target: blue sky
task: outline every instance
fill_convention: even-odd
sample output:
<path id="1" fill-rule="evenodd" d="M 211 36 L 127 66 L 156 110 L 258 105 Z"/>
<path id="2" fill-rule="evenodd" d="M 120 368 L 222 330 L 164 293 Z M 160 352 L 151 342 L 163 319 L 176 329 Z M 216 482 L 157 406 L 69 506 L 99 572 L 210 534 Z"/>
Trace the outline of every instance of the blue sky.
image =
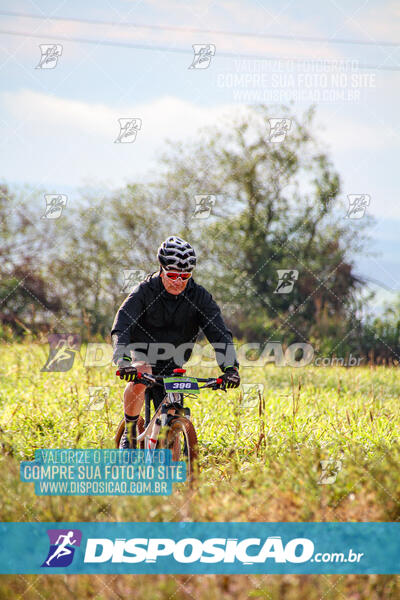
<path id="1" fill-rule="evenodd" d="M 400 5 L 396 2 L 341 0 L 294 2 L 224 0 L 220 2 L 164 0 L 78 2 L 2 1 L 0 11 L 22 13 L 26 16 L 0 15 L 0 77 L 1 179 L 14 184 L 26 183 L 51 192 L 68 193 L 72 202 L 79 187 L 89 183 L 101 188 L 125 185 L 128 181 L 144 179 L 154 170 L 165 139 L 177 140 L 195 136 L 199 127 L 217 124 L 223 114 L 232 115 L 244 104 L 263 99 L 269 104 L 272 93 L 280 94 L 283 103 L 294 100 L 294 109 L 300 113 L 315 99 L 321 139 L 326 146 L 343 180 L 343 194 L 364 193 L 372 196 L 368 212 L 378 219 L 372 231 L 374 259 L 357 258 L 359 272 L 379 281 L 392 292 L 382 291 L 378 299 L 400 290 L 400 203 L 398 197 L 400 47 L 381 44 L 399 41 Z M 114 144 L 120 117 L 141 117 L 143 126 L 134 144 Z M 35 69 L 40 57 L 39 43 L 56 43 L 58 35 L 64 49 L 55 69 Z M 188 69 L 193 57 L 192 44 L 213 43 L 217 49 L 208 70 Z M 316 61 L 346 61 L 353 66 L 342 72 L 341 86 L 328 75 L 315 74 Z M 111 26 L 74 21 L 45 20 L 49 16 L 113 22 Z M 244 63 L 239 57 L 246 56 L 269 57 L 270 61 Z M 106 41 L 154 48 L 150 50 L 106 45 Z M 72 37 L 99 41 L 93 44 L 69 41 Z M 368 42 L 363 44 L 335 43 L 338 39 Z M 17 36 L 15 32 L 32 34 L 38 37 Z M 263 80 L 258 82 L 254 72 L 263 73 Z M 237 76 L 248 74 L 247 84 Z M 34 19 L 26 15 L 41 15 L 44 19 Z M 233 32 L 253 34 L 234 37 Z M 370 65 L 366 70 L 355 65 Z M 132 22 L 140 27 L 125 26 Z M 302 100 L 298 93 L 308 94 Z M 309 38 L 325 38 L 314 42 Z"/>

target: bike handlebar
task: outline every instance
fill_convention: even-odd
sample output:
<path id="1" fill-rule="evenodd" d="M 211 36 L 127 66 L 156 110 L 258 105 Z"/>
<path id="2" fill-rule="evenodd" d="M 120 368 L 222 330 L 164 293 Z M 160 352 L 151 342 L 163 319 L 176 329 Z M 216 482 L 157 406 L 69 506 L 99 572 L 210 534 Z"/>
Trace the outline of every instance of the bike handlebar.
<path id="1" fill-rule="evenodd" d="M 172 376 L 170 375 L 163 376 L 157 375 L 153 375 L 148 373 L 137 371 L 134 382 L 137 383 L 143 383 L 149 385 L 162 385 L 164 378 Z M 197 380 L 197 382 L 203 383 L 207 384 L 198 389 L 210 387 L 215 387 L 215 389 L 223 385 L 224 381 L 222 377 L 217 378 L 192 378 Z M 116 376 L 120 376 L 120 372 L 118 369 L 116 372 Z"/>

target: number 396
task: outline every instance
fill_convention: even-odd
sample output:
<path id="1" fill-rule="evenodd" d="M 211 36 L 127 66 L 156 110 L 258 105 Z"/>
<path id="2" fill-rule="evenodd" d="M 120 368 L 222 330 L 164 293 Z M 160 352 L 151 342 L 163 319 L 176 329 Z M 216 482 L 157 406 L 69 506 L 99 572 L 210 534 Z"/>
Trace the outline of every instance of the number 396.
<path id="1" fill-rule="evenodd" d="M 191 387 L 191 383 L 189 382 L 176 382 L 174 383 L 173 384 L 173 389 L 190 389 Z"/>

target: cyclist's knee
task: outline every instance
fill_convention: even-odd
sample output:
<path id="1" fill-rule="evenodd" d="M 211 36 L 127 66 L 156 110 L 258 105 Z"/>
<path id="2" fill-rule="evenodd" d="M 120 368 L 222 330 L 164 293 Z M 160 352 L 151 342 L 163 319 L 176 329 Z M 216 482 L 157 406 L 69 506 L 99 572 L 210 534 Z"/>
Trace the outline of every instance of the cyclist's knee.
<path id="1" fill-rule="evenodd" d="M 141 384 L 136 384 L 133 382 L 129 382 L 126 386 L 123 395 L 123 399 L 124 405 L 128 410 L 128 413 L 131 414 L 129 410 L 134 410 L 135 414 L 140 411 L 144 401 L 144 396 L 145 386 Z"/>
<path id="2" fill-rule="evenodd" d="M 141 393 L 142 392 L 142 388 L 145 389 L 145 385 L 132 382 L 128 382 L 130 383 L 127 383 L 124 391 L 124 399 L 134 397 Z"/>

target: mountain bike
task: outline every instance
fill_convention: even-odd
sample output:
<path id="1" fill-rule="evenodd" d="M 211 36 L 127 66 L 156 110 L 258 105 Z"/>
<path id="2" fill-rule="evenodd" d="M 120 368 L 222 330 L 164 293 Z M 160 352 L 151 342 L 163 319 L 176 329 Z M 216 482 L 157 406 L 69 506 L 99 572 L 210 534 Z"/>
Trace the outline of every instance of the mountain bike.
<path id="1" fill-rule="evenodd" d="M 137 441 L 140 448 L 147 449 L 165 448 L 171 450 L 173 461 L 186 461 L 187 481 L 191 480 L 195 474 L 198 455 L 198 445 L 196 431 L 190 419 L 190 409 L 184 406 L 184 397 L 197 397 L 201 389 L 207 388 L 225 390 L 225 382 L 221 377 L 204 379 L 185 376 L 186 369 L 175 369 L 172 376 L 158 376 L 138 371 L 133 382 L 146 385 L 145 398 L 145 420 L 140 416 L 137 425 Z M 152 417 L 150 413 L 150 389 L 155 386 L 162 386 L 165 392 L 165 396 Z M 125 420 L 121 419 L 115 438 L 116 447 L 119 448 L 120 440 L 125 428 Z M 115 374 L 119 376 L 119 370 Z M 199 387 L 199 383 L 205 384 Z"/>

